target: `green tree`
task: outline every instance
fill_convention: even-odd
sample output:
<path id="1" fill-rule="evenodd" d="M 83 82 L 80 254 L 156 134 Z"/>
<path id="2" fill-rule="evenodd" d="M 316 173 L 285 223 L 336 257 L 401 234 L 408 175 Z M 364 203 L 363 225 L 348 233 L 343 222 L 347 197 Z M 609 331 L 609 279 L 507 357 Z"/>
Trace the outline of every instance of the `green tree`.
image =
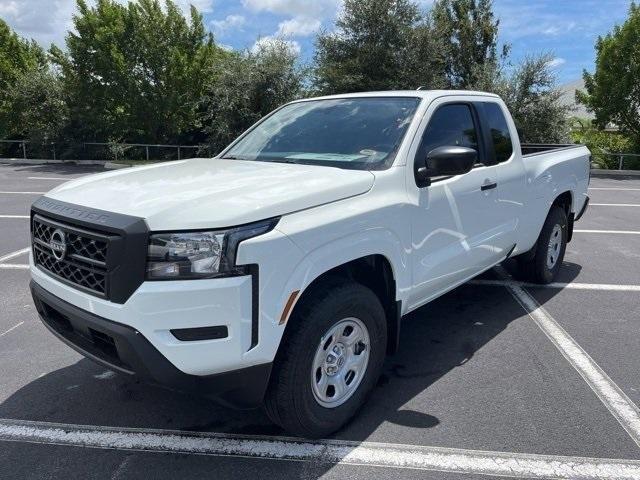
<path id="1" fill-rule="evenodd" d="M 636 145 L 640 145 L 640 6 L 632 3 L 629 12 L 629 16 L 623 25 L 615 27 L 611 33 L 598 39 L 596 46 L 596 68 L 593 74 L 584 71 L 586 92 L 577 91 L 576 98 L 595 114 L 597 124 L 601 129 L 609 123 L 614 123 L 626 134 L 633 138 Z"/>
<path id="2" fill-rule="evenodd" d="M 450 88 L 479 90 L 492 92 L 500 95 L 508 106 L 523 142 L 565 142 L 569 140 L 567 116 L 571 109 L 560 102 L 562 92 L 558 89 L 555 75 L 550 65 L 553 56 L 549 54 L 532 55 L 525 58 L 520 64 L 513 67 L 508 62 L 510 47 L 505 44 L 498 55 L 499 20 L 494 17 L 492 0 L 436 0 L 431 12 L 435 34 L 444 38 L 447 77 Z"/>
<path id="3" fill-rule="evenodd" d="M 409 0 L 345 0 L 342 15 L 336 20 L 336 30 L 332 33 L 321 33 L 316 39 L 315 70 L 315 86 L 321 93 L 330 93 L 415 88 L 422 86 L 437 88 L 444 85 L 444 61 L 438 39 L 433 34 L 430 22 L 420 11 L 417 5 Z"/>
<path id="4" fill-rule="evenodd" d="M 533 143 L 557 143 L 569 141 L 568 116 L 572 108 L 562 104 L 560 100 L 562 93 L 557 87 L 557 81 L 549 62 L 554 58 L 550 54 L 526 57 L 510 74 L 499 73 L 493 77 L 493 86 L 487 85 L 486 89 L 501 96 L 509 108 L 519 133 L 522 142 Z"/>
<path id="5" fill-rule="evenodd" d="M 571 121 L 572 125 L 571 138 L 575 143 L 585 144 L 590 150 L 593 156 L 593 160 L 600 168 L 609 169 L 617 169 L 620 165 L 620 157 L 615 155 L 617 153 L 628 153 L 633 151 L 634 147 L 632 140 L 630 138 L 619 132 L 603 130 L 598 128 L 593 125 L 592 121 L 578 118 L 573 118 Z M 640 159 L 632 157 L 623 157 L 623 167 L 627 169 L 636 169 L 640 168 Z"/>
<path id="6" fill-rule="evenodd" d="M 500 57 L 497 53 L 497 40 L 499 29 L 499 21 L 494 17 L 492 0 L 438 0 L 434 3 L 431 13 L 433 18 L 434 34 L 444 40 L 446 70 L 449 87 L 454 88 L 466 89 L 474 87 L 488 76 L 492 76 L 499 67 L 500 61 L 506 59 L 510 48 L 504 45 Z"/>
<path id="7" fill-rule="evenodd" d="M 51 155 L 51 143 L 62 141 L 62 136 L 69 119 L 65 90 L 60 77 L 53 70 L 45 69 L 21 74 L 7 92 L 9 110 L 12 114 L 8 117 L 7 124 L 8 130 L 12 136 L 28 140 L 34 144 L 30 146 L 32 154 L 45 155 Z"/>
<path id="8" fill-rule="evenodd" d="M 211 153 L 217 153 L 245 130 L 262 117 L 281 105 L 304 95 L 304 87 L 306 76 L 306 69 L 299 65 L 297 56 L 286 42 L 280 39 L 274 39 L 269 41 L 258 42 L 254 50 L 230 55 L 223 63 L 217 77 L 213 77 L 204 95 L 201 107 L 202 123 L 208 138 L 207 142 Z"/>
<path id="9" fill-rule="evenodd" d="M 205 31 L 202 17 L 192 6 L 189 21 L 185 18 L 173 2 L 168 0 L 163 5 L 157 0 L 141 0 L 124 5 L 114 0 L 98 0 L 95 6 L 90 6 L 83 0 L 78 0 L 78 12 L 73 19 L 76 32 L 70 32 L 66 37 L 67 53 L 55 47 L 50 50 L 54 60 L 62 69 L 66 89 L 69 93 L 73 130 L 80 139 L 115 140 L 134 142 L 166 143 L 192 137 L 197 133 L 197 106 L 208 76 L 213 70 L 215 63 L 227 54 L 214 44 L 212 35 Z"/>
<path id="10" fill-rule="evenodd" d="M 37 72 L 46 68 L 47 64 L 46 55 L 40 46 L 33 41 L 28 41 L 21 38 L 0 18 L 0 139 L 11 135 L 8 122 L 11 116 L 10 99 L 10 92 L 18 80 L 26 73 Z"/>

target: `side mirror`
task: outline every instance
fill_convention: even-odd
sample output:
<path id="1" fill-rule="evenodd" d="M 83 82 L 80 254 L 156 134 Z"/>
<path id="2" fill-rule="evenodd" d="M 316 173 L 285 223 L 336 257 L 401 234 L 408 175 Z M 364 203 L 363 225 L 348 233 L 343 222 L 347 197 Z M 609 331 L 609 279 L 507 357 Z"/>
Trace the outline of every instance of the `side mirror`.
<path id="1" fill-rule="evenodd" d="M 456 146 L 443 146 L 435 149 L 429 152 L 425 161 L 426 173 L 430 176 L 452 176 L 464 174 L 470 171 L 478 160 L 478 154 L 476 150 L 471 148 Z"/>

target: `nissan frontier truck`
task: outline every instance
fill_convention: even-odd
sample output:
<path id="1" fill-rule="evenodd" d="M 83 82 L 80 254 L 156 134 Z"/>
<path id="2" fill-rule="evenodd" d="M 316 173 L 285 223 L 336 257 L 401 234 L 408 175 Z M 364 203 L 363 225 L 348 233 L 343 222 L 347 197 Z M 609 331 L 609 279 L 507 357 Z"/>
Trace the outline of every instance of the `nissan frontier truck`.
<path id="1" fill-rule="evenodd" d="M 31 212 L 31 292 L 41 319 L 54 335 L 85 356 L 117 372 L 181 390 L 195 392 L 243 409 L 264 406 L 271 419 L 290 433 L 306 437 L 323 437 L 337 430 L 358 411 L 380 376 L 385 356 L 397 350 L 402 317 L 509 258 L 515 258 L 519 273 L 530 282 L 549 283 L 557 276 L 575 223 L 586 210 L 591 152 L 581 145 L 521 145 L 516 127 L 503 101 L 494 94 L 466 91 L 397 91 L 351 94 L 305 99 L 286 104 L 258 122 L 214 158 L 199 158 L 143 166 L 82 177 L 59 186 L 34 202 Z"/>

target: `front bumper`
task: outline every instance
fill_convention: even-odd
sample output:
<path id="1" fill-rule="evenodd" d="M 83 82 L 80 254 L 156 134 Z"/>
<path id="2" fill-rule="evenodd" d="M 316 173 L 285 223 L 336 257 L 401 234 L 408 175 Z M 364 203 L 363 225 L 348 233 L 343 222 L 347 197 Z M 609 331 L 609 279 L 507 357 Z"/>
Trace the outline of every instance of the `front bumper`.
<path id="1" fill-rule="evenodd" d="M 252 348 L 254 321 L 253 294 L 253 276 L 243 276 L 214 279 L 144 282 L 123 305 L 87 294 L 59 281 L 34 264 L 30 257 L 31 276 L 34 282 L 50 294 L 79 309 L 115 323 L 130 327 L 139 332 L 168 360 L 179 370 L 187 374 L 200 376 L 216 374 L 273 361 L 272 352 L 262 352 L 260 348 Z M 193 341 L 182 341 L 173 334 L 171 330 L 184 329 L 195 329 L 203 327 L 226 327 L 227 335 L 223 338 Z"/>
<path id="2" fill-rule="evenodd" d="M 260 405 L 266 390 L 271 369 L 271 363 L 256 365 L 227 372 L 209 375 L 192 375 L 178 369 L 136 328 L 109 320 L 79 308 L 57 297 L 32 280 L 31 291 L 36 307 L 41 318 L 46 327 L 61 340 L 85 356 L 111 369 L 131 375 L 136 375 L 143 380 L 180 390 L 218 398 L 227 404 L 241 408 L 252 408 Z"/>

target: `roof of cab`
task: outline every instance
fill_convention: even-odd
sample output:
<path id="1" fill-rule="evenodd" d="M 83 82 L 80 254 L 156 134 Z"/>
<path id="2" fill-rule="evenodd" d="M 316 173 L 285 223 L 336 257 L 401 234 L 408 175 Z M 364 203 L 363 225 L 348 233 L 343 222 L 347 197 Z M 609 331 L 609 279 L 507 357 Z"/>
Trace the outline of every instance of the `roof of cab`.
<path id="1" fill-rule="evenodd" d="M 301 99 L 296 101 L 322 100 L 327 99 L 350 98 L 375 97 L 403 97 L 426 98 L 432 99 L 445 96 L 481 96 L 485 97 L 500 98 L 495 94 L 486 92 L 465 90 L 396 90 L 392 91 L 382 91 L 362 92 L 339 94 Z"/>

